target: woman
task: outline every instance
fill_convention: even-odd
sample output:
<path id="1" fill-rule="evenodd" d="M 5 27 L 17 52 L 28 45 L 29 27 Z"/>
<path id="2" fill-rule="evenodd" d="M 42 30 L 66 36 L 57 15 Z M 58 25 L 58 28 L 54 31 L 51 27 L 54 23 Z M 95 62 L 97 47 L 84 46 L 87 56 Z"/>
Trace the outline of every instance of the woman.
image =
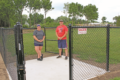
<path id="1" fill-rule="evenodd" d="M 39 23 L 37 26 L 37 31 L 36 29 L 33 33 L 34 43 L 36 53 L 37 51 L 38 57 L 37 55 L 37 60 L 42 61 L 43 59 L 43 53 L 41 57 L 41 51 L 43 46 L 43 42 L 45 38 L 45 34 L 44 33 L 41 29 L 41 27 Z"/>

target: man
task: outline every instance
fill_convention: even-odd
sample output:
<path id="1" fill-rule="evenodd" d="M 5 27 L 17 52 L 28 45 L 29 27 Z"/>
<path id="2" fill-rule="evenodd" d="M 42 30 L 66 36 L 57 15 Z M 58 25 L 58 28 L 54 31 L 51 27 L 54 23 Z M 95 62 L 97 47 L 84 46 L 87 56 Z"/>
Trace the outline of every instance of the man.
<path id="1" fill-rule="evenodd" d="M 62 49 L 65 49 L 65 59 L 69 58 L 67 57 L 68 55 L 67 42 L 66 38 L 67 40 L 66 36 L 68 32 L 68 28 L 63 24 L 63 20 L 61 20 L 59 21 L 60 25 L 56 28 L 56 35 L 58 39 L 58 44 L 59 52 L 59 56 L 56 58 L 60 58 L 61 56 Z"/>
<path id="2" fill-rule="evenodd" d="M 41 27 L 38 23 L 37 27 L 37 31 L 36 29 L 33 33 L 34 42 L 35 50 L 37 53 L 37 60 L 42 61 L 43 59 L 43 53 L 41 57 L 41 51 L 43 46 L 43 42 L 45 38 L 45 34 L 44 33 L 41 29 Z"/>

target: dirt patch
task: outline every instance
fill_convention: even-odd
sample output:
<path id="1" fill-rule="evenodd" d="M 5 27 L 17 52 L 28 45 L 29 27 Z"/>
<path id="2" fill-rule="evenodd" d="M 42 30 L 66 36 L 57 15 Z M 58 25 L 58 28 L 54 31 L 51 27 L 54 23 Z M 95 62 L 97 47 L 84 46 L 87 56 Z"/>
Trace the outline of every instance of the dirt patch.
<path id="1" fill-rule="evenodd" d="M 0 80 L 9 80 L 9 78 L 7 73 L 6 68 L 4 64 L 3 60 L 1 56 L 1 52 L 0 54 Z"/>

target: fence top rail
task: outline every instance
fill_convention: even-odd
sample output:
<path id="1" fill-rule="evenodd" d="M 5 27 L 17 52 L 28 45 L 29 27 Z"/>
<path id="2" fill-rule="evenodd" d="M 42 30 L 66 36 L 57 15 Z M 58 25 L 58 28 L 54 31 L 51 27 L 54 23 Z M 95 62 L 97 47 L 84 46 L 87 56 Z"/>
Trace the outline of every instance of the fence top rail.
<path id="1" fill-rule="evenodd" d="M 56 27 L 43 27 L 46 28 L 58 28 Z"/>
<path id="2" fill-rule="evenodd" d="M 112 28 L 120 28 L 120 27 L 109 27 Z"/>
<path id="3" fill-rule="evenodd" d="M 15 28 L 0 28 L 1 29 L 7 30 L 11 30 Z"/>
<path id="4" fill-rule="evenodd" d="M 58 40 L 46 39 L 48 41 L 58 41 Z"/>
<path id="5" fill-rule="evenodd" d="M 36 28 L 21 28 L 25 30 L 26 29 L 38 29 Z"/>
<path id="6" fill-rule="evenodd" d="M 73 26 L 70 28 L 106 28 L 108 26 Z"/>

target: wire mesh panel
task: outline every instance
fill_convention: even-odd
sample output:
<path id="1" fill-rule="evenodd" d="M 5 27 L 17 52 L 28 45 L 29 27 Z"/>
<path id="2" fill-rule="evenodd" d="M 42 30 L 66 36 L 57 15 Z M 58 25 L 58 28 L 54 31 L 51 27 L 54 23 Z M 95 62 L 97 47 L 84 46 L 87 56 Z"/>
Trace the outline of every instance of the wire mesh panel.
<path id="1" fill-rule="evenodd" d="M 29 29 L 23 29 L 23 37 L 24 51 L 25 55 L 31 55 L 36 54 L 35 50 L 34 49 L 34 43 L 33 32 L 37 29 L 31 29 L 27 28 Z"/>
<path id="2" fill-rule="evenodd" d="M 110 62 L 109 60 L 110 65 L 109 69 L 110 67 L 110 71 L 116 71 L 120 69 L 120 27 L 112 27 L 114 28 L 110 28 L 110 52 L 109 56 Z"/>
<path id="3" fill-rule="evenodd" d="M 46 51 L 48 52 L 59 53 L 58 50 L 58 43 L 56 35 L 56 28 L 45 28 L 46 32 Z"/>
<path id="4" fill-rule="evenodd" d="M 3 58 L 4 56 L 3 52 L 4 54 L 3 50 L 4 50 L 3 46 L 3 42 L 2 38 L 3 40 L 2 35 L 2 28 L 0 28 L 0 51 Z"/>
<path id="5" fill-rule="evenodd" d="M 72 27 L 72 39 L 73 37 L 72 41 L 72 43 L 73 41 L 72 46 L 73 47 L 72 54 L 73 59 L 72 57 L 73 70 L 72 68 L 73 72 L 73 79 L 76 80 L 82 80 L 89 79 L 96 76 L 94 76 L 94 75 L 98 76 L 105 73 L 106 65 L 106 28 L 104 27 L 87 27 L 89 28 L 85 27 Z"/>
<path id="6" fill-rule="evenodd" d="M 12 79 L 13 80 L 17 80 L 18 79 L 17 76 L 17 72 L 16 59 L 15 46 L 15 40 L 14 33 L 14 29 L 2 29 L 2 33 L 3 47 L 2 45 L 3 49 L 2 53 L 3 52 L 2 54 L 4 54 L 3 59 L 7 69 Z"/>
<path id="7" fill-rule="evenodd" d="M 58 40 L 56 35 L 56 27 L 45 27 L 45 33 L 46 33 L 46 52 L 59 53 L 59 50 L 58 50 Z M 69 46 L 68 42 L 69 43 L 69 38 L 68 37 L 70 36 L 67 34 L 67 36 L 66 37 L 68 38 L 66 40 L 67 40 L 67 46 Z M 65 52 L 63 48 L 63 53 Z M 68 50 L 69 50 L 69 47 Z M 69 33 L 69 32 L 68 32 Z"/>

